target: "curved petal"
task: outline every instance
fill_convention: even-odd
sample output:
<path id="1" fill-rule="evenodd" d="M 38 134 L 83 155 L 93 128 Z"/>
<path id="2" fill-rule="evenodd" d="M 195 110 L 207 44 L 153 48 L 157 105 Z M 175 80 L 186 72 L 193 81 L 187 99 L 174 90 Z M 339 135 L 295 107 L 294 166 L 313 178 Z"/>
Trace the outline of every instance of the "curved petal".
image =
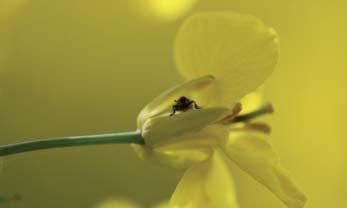
<path id="1" fill-rule="evenodd" d="M 263 95 L 264 91 L 264 87 L 261 87 L 257 89 L 257 90 L 246 95 L 240 100 L 240 102 L 242 105 L 242 109 L 241 114 L 243 114 L 251 112 L 259 109 L 264 103 L 264 99 Z"/>
<path id="2" fill-rule="evenodd" d="M 174 149 L 169 148 L 159 149 L 154 149 L 154 154 L 155 160 L 164 165 L 179 169 L 185 169 L 189 167 L 193 164 L 199 162 L 201 162 L 209 158 L 211 154 L 211 148 L 203 147 L 199 147 L 201 148 L 197 148 L 189 149 L 191 148 L 181 149 Z"/>
<path id="3" fill-rule="evenodd" d="M 200 78 L 191 80 L 184 83 L 176 86 L 166 91 L 157 97 L 146 106 L 142 110 L 139 115 L 137 121 L 138 128 L 141 128 L 145 120 L 148 118 L 170 111 L 175 99 L 177 99 L 181 96 L 185 96 L 194 100 L 200 105 L 203 105 L 203 101 L 201 98 L 205 96 L 198 97 L 199 95 L 204 93 L 206 89 L 214 83 L 215 79 L 211 76 L 205 76 Z"/>
<path id="4" fill-rule="evenodd" d="M 152 147 L 159 146 L 163 144 L 177 143 L 180 137 L 190 133 L 194 133 L 220 120 L 227 115 L 230 114 L 230 109 L 224 108 L 205 108 L 197 110 L 190 110 L 173 116 L 163 115 L 147 119 L 143 126 L 142 131 L 142 135 L 144 139 L 146 144 Z"/>
<path id="5" fill-rule="evenodd" d="M 157 162 L 163 165 L 172 167 L 178 169 L 185 169 L 191 166 L 192 164 L 203 161 L 209 158 L 212 152 L 211 147 L 220 145 L 225 143 L 228 138 L 229 128 L 224 125 L 215 124 L 205 127 L 199 131 L 187 133 L 181 136 L 170 139 L 165 139 L 165 136 L 162 142 L 153 146 L 147 145 L 130 144 L 135 152 L 136 152 L 140 159 L 149 159 Z"/>
<path id="6" fill-rule="evenodd" d="M 170 201 L 171 208 L 200 208 L 202 207 L 207 208 L 238 208 L 232 175 L 228 166 L 228 160 L 220 150 L 214 150 L 213 156 L 206 161 L 195 164 L 186 171 L 183 177 L 177 186 L 175 191 Z"/>
<path id="7" fill-rule="evenodd" d="M 176 63 L 181 74 L 187 79 L 191 79 L 207 75 L 213 75 L 218 81 L 214 94 L 220 98 L 219 102 L 229 106 L 239 100 L 245 95 L 260 86 L 273 70 L 278 58 L 278 39 L 274 30 L 268 27 L 255 17 L 231 12 L 205 12 L 193 15 L 184 22 L 177 35 L 174 51 Z"/>
<path id="8" fill-rule="evenodd" d="M 189 167 L 194 163 L 200 162 L 205 160 L 209 158 L 211 154 L 211 147 L 220 145 L 225 143 L 228 138 L 229 128 L 224 125 L 215 124 L 205 127 L 199 131 L 187 133 L 181 136 L 172 138 L 164 140 L 166 138 L 164 137 L 162 142 L 153 146 L 145 145 L 131 144 L 135 152 L 136 152 L 140 159 L 150 159 L 164 165 L 179 169 L 185 169 Z"/>
<path id="9" fill-rule="evenodd" d="M 235 162 L 238 166 L 252 176 L 252 177 L 265 186 L 271 191 L 290 208 L 299 208 L 303 207 L 306 201 L 306 197 L 295 184 L 288 173 L 280 164 L 279 159 L 269 142 L 263 139 L 252 136 L 247 134 L 247 135 L 231 137 L 229 142 L 226 146 L 226 152 L 230 159 Z"/>
<path id="10" fill-rule="evenodd" d="M 222 124 L 217 123 L 217 124 L 210 125 L 205 127 L 200 130 L 187 133 L 186 133 L 181 136 L 175 137 L 171 139 L 166 140 L 155 146 L 158 148 L 159 147 L 168 147 L 178 149 L 192 149 L 196 148 L 205 147 L 217 146 L 223 144 L 228 140 L 228 136 L 230 131 L 230 127 Z"/>
<path id="11" fill-rule="evenodd" d="M 211 154 L 211 149 L 206 147 L 185 148 L 167 147 L 160 148 L 154 149 L 147 147 L 149 146 L 135 144 L 131 144 L 132 147 L 139 157 L 139 158 L 143 160 L 148 159 L 155 161 L 163 165 L 179 169 L 185 169 L 191 166 L 192 164 L 203 161 L 209 158 Z"/>

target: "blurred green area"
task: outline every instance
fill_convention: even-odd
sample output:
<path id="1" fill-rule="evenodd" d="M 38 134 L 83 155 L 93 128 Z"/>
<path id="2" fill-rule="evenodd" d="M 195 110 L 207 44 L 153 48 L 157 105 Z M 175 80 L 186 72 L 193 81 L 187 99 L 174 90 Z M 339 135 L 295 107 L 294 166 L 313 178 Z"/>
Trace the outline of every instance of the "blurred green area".
<path id="1" fill-rule="evenodd" d="M 136 116 L 143 106 L 159 93 L 182 80 L 176 71 L 172 53 L 172 46 L 176 31 L 186 15 L 199 11 L 232 10 L 255 15 L 278 31 L 281 41 L 281 52 L 278 67 L 266 84 L 266 99 L 273 102 L 276 112 L 270 120 L 273 127 L 273 133 L 269 138 L 278 150 L 284 164 L 306 192 L 309 199 L 307 208 L 344 207 L 346 203 L 347 184 L 346 176 L 347 170 L 344 129 L 347 122 L 346 115 L 347 60 L 345 51 L 347 47 L 346 2 L 341 0 L 321 1 L 305 1 L 205 0 L 185 2 L 173 0 L 168 5 L 159 0 L 150 0 L 146 5 L 140 0 L 119 1 L 63 0 L 57 1 L 35 0 L 12 0 L 2 0 L 0 7 L 0 145 L 36 138 L 43 138 L 134 130 Z M 181 172 L 138 159 L 127 144 L 102 146 L 60 149 L 28 153 L 5 158 L 5 165 L 0 178 L 0 195 L 11 195 L 18 192 L 23 200 L 11 203 L 11 207 L 35 208 L 40 207 L 92 207 L 100 201 L 113 196 L 127 198 L 148 206 L 168 198 L 181 176 Z M 271 193 L 235 167 L 235 178 L 242 208 L 264 207 L 271 208 L 285 207 Z"/>

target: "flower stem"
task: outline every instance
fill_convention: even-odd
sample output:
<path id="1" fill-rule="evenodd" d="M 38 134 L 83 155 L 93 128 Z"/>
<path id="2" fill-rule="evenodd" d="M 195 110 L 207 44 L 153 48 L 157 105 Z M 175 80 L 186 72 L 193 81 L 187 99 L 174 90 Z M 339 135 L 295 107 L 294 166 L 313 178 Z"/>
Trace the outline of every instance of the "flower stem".
<path id="1" fill-rule="evenodd" d="M 144 144 L 144 141 L 142 137 L 140 132 L 136 131 L 134 132 L 130 132 L 114 133 L 98 135 L 76 136 L 71 137 L 55 138 L 29 141 L 25 142 L 6 145 L 0 146 L 0 156 L 4 156 L 26 152 L 46 149 L 55 148 L 59 148 L 77 146 L 97 145 L 104 144 L 113 144 L 117 143 L 118 144 L 131 143 Z"/>
<path id="2" fill-rule="evenodd" d="M 272 105 L 269 103 L 265 105 L 257 110 L 254 111 L 249 113 L 237 116 L 232 120 L 231 119 L 231 123 L 246 122 L 260 116 L 267 114 L 273 113 L 274 110 L 273 109 Z"/>

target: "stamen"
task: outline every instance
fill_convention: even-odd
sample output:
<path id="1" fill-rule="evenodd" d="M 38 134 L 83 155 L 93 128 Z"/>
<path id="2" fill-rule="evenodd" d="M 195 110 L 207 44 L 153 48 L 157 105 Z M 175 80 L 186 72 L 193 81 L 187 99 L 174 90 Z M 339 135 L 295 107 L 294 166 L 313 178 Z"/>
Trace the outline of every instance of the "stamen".
<path id="1" fill-rule="evenodd" d="M 255 111 L 245 114 L 237 116 L 231 120 L 230 119 L 229 123 L 233 123 L 244 122 L 249 121 L 255 118 L 266 114 L 270 114 L 274 112 L 273 106 L 270 102 L 259 109 Z"/>
<path id="2" fill-rule="evenodd" d="M 237 116 L 239 115 L 239 114 L 242 110 L 242 104 L 238 102 L 238 103 L 235 104 L 232 109 L 232 113 L 228 115 L 221 120 L 221 122 L 228 122 L 232 120 Z"/>
<path id="3" fill-rule="evenodd" d="M 238 103 L 235 104 L 232 110 L 233 115 L 238 115 L 242 110 L 242 104 L 238 102 Z"/>
<path id="4" fill-rule="evenodd" d="M 253 130 L 261 132 L 266 134 L 270 134 L 271 130 L 271 128 L 268 124 L 261 122 L 254 122 L 250 123 L 246 122 L 244 128 L 247 130 Z"/>

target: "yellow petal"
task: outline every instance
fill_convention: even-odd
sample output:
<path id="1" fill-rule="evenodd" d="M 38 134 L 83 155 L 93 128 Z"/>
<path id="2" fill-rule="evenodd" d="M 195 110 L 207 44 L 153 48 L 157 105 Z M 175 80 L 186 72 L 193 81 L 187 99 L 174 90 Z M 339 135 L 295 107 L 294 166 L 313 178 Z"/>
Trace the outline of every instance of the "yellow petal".
<path id="1" fill-rule="evenodd" d="M 288 173 L 280 164 L 279 159 L 269 142 L 263 139 L 255 137 L 251 135 L 244 135 L 242 136 L 233 134 L 236 136 L 231 136 L 230 140 L 226 147 L 226 152 L 230 159 L 236 163 L 239 167 L 251 175 L 251 176 L 270 190 L 290 208 L 299 208 L 303 207 L 306 201 L 306 197 L 295 184 Z"/>
<path id="2" fill-rule="evenodd" d="M 211 149 L 209 148 L 205 148 L 201 147 L 203 148 L 187 149 L 167 149 L 169 148 L 161 149 L 155 149 L 154 152 L 157 161 L 162 164 L 165 165 L 175 168 L 180 169 L 185 169 L 191 166 L 192 164 L 203 161 L 207 159 L 208 159 L 211 154 Z"/>
<path id="3" fill-rule="evenodd" d="M 182 148 L 172 146 L 168 146 L 154 149 L 149 147 L 146 145 L 131 144 L 131 146 L 135 152 L 136 152 L 140 159 L 145 160 L 151 160 L 159 163 L 166 166 L 172 167 L 178 169 L 185 169 L 191 166 L 192 164 L 203 161 L 209 158 L 211 154 L 211 149 L 206 147 Z"/>
<path id="4" fill-rule="evenodd" d="M 170 111 L 175 100 L 182 96 L 185 96 L 195 101 L 200 105 L 203 105 L 204 100 L 203 102 L 202 98 L 206 96 L 199 96 L 203 94 L 208 86 L 211 86 L 216 80 L 211 76 L 205 76 L 200 78 L 188 81 L 182 84 L 176 86 L 168 90 L 157 97 L 146 106 L 140 113 L 137 120 L 138 128 L 141 128 L 145 120 L 148 118 Z"/>
<path id="5" fill-rule="evenodd" d="M 251 112 L 257 110 L 264 104 L 264 100 L 263 95 L 264 89 L 262 86 L 255 91 L 248 94 L 241 99 L 240 102 L 242 105 L 242 110 L 241 112 L 242 114 Z"/>
<path id="6" fill-rule="evenodd" d="M 151 146 L 147 145 L 130 144 L 136 152 L 140 159 L 149 159 L 157 162 L 163 165 L 172 167 L 178 169 L 185 169 L 191 166 L 192 164 L 203 161 L 209 158 L 212 152 L 211 150 L 211 146 L 216 146 L 222 144 L 224 144 L 228 137 L 229 130 L 227 126 L 215 124 L 204 128 L 197 132 L 188 133 L 170 140 L 161 142 L 160 145 Z"/>
<path id="7" fill-rule="evenodd" d="M 172 116 L 166 115 L 157 116 L 146 120 L 141 131 L 146 144 L 152 147 L 160 146 L 164 144 L 166 145 L 174 143 L 177 143 L 180 137 L 190 133 L 195 133 L 220 120 L 224 117 L 230 113 L 230 109 L 224 108 L 204 108 L 197 110 L 189 110 L 185 112 Z M 194 137 L 194 135 L 189 135 L 189 137 Z"/>
<path id="8" fill-rule="evenodd" d="M 239 100 L 245 95 L 260 86 L 273 70 L 278 58 L 278 39 L 274 30 L 268 27 L 255 17 L 231 12 L 205 12 L 193 15 L 184 22 L 177 35 L 174 51 L 176 64 L 181 74 L 187 79 L 191 79 L 207 75 L 213 75 L 218 82 L 214 95 L 220 98 L 219 102 L 229 106 Z"/>
<path id="9" fill-rule="evenodd" d="M 217 123 L 218 124 L 209 125 L 198 131 L 193 131 L 171 139 L 167 140 L 164 141 L 157 145 L 155 145 L 156 148 L 161 147 L 166 147 L 178 149 L 192 149 L 200 147 L 206 147 L 217 146 L 223 144 L 228 140 L 228 136 L 230 131 L 230 127 L 226 125 L 224 125 Z"/>
<path id="10" fill-rule="evenodd" d="M 134 144 L 130 144 L 130 145 L 141 160 L 145 160 L 150 159 L 150 158 L 153 154 L 153 149 L 150 147 L 146 145 L 138 144 L 132 143 Z"/>
<path id="11" fill-rule="evenodd" d="M 186 171 L 183 177 L 177 186 L 175 191 L 170 201 L 170 208 L 237 208 L 238 207 L 234 190 L 234 184 L 231 172 L 228 166 L 228 160 L 220 150 L 214 150 L 212 157 L 203 162 L 195 164 Z"/>

